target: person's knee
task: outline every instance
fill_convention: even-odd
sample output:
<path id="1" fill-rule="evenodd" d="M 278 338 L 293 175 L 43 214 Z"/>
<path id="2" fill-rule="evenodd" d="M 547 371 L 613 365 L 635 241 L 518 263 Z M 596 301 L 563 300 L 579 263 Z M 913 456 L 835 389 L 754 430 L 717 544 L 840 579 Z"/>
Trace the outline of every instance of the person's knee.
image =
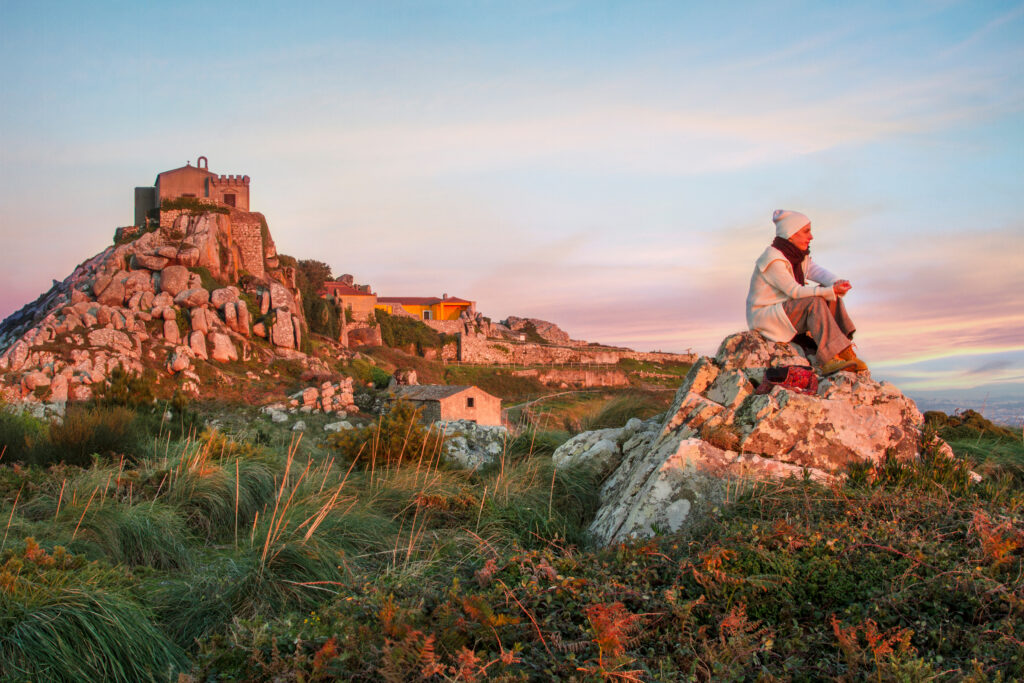
<path id="1" fill-rule="evenodd" d="M 829 303 L 827 300 L 822 297 L 818 296 L 811 297 L 810 305 L 811 309 L 819 312 L 823 311 L 830 312 Z"/>

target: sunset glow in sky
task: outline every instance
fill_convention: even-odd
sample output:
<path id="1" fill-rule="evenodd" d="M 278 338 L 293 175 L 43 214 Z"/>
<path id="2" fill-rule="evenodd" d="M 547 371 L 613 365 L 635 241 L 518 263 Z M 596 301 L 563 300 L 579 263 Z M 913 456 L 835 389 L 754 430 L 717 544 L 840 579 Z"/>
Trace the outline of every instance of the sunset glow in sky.
<path id="1" fill-rule="evenodd" d="M 251 208 L 265 213 L 280 252 L 324 261 L 384 295 L 454 295 L 477 301 L 479 310 L 497 320 L 514 314 L 553 320 L 576 338 L 648 349 L 712 353 L 724 335 L 744 328 L 744 300 L 753 262 L 773 236 L 770 214 L 779 207 L 802 211 L 813 219 L 815 260 L 854 283 L 846 303 L 858 326 L 858 347 L 875 374 L 907 390 L 987 388 L 1024 397 L 1024 5 L 1020 2 L 735 3 L 661 2 L 374 2 L 274 3 L 0 2 L 0 233 L 5 254 L 0 276 L 0 317 L 5 317 L 110 243 L 114 227 L 132 222 L 133 186 L 152 184 L 157 173 L 206 155 L 212 172 L 251 175 Z"/>

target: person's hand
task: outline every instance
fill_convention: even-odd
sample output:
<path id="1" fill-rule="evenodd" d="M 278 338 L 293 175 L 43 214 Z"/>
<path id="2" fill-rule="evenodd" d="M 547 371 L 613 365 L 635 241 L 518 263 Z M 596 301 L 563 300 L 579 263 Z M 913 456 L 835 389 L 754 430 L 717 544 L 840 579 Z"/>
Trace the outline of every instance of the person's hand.
<path id="1" fill-rule="evenodd" d="M 845 295 L 853 286 L 846 280 L 837 280 L 833 285 L 833 290 L 836 295 L 840 297 Z"/>

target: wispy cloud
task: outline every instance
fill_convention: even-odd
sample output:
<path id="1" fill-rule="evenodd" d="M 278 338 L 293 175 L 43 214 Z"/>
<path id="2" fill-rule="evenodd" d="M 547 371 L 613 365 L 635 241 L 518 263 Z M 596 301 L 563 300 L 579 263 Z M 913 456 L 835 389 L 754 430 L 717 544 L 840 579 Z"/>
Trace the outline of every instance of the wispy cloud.
<path id="1" fill-rule="evenodd" d="M 969 375 L 989 375 L 1013 367 L 1014 364 L 1008 360 L 992 360 L 987 361 L 976 367 L 966 370 L 965 373 Z"/>

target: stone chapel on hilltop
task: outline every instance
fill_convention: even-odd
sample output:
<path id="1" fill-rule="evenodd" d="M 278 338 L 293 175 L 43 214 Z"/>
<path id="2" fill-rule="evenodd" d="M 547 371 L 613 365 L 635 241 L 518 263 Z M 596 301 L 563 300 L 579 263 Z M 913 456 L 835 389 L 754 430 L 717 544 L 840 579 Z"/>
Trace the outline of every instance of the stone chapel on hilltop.
<path id="1" fill-rule="evenodd" d="M 276 270 L 279 265 L 275 248 L 262 214 L 250 210 L 249 175 L 218 175 L 209 171 L 207 157 L 199 156 L 194 167 L 188 161 L 186 166 L 158 173 L 153 187 L 135 187 L 135 231 L 143 228 L 165 201 L 189 197 L 226 209 L 218 212 L 217 221 L 229 245 L 229 250 L 236 254 L 233 266 L 261 279 L 269 269 Z M 182 212 L 181 208 L 159 211 L 159 225 L 170 228 Z M 294 274 L 291 268 L 283 268 L 282 282 L 294 287 Z"/>
<path id="2" fill-rule="evenodd" d="M 249 211 L 249 176 L 233 175 L 218 175 L 208 171 L 208 159 L 204 156 L 200 156 L 195 167 L 188 161 L 186 166 L 163 172 L 157 175 L 154 187 L 135 187 L 134 226 L 145 226 L 148 212 L 159 207 L 163 201 L 183 197 L 193 197 L 244 211 Z"/>

